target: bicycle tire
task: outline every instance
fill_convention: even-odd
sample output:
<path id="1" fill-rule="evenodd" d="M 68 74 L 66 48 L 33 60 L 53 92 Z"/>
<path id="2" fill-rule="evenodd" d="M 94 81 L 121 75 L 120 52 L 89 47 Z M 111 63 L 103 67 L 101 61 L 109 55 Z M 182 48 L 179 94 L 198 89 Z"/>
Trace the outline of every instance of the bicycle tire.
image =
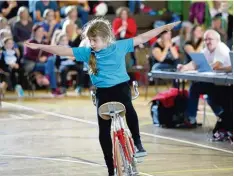
<path id="1" fill-rule="evenodd" d="M 130 137 L 126 132 L 125 135 L 127 146 L 129 153 L 129 154 L 131 158 L 131 163 L 130 163 L 132 167 L 131 166 L 131 171 L 129 171 L 133 174 L 138 174 L 137 166 L 137 162 L 135 157 L 134 156 L 134 152 L 133 154 L 134 150 L 135 149 L 132 149 L 131 143 L 130 145 L 130 140 L 132 140 L 131 142 L 133 142 L 133 141 L 131 137 Z"/>
<path id="2" fill-rule="evenodd" d="M 115 142 L 115 149 L 114 153 L 115 151 L 114 157 L 115 155 L 116 168 L 117 166 L 116 170 L 117 168 L 117 174 L 116 172 L 117 176 L 123 176 L 122 167 L 122 161 L 121 157 L 122 159 L 120 152 L 120 145 L 118 144 L 120 144 L 118 139 L 116 139 Z"/>
<path id="3" fill-rule="evenodd" d="M 124 151 L 120 142 L 118 140 L 118 147 L 119 147 L 118 149 L 120 154 L 121 160 L 122 161 L 121 166 L 119 166 L 122 170 L 122 165 L 123 167 L 123 176 L 130 176 L 131 174 L 130 175 L 131 171 L 131 165 L 126 158 Z"/>

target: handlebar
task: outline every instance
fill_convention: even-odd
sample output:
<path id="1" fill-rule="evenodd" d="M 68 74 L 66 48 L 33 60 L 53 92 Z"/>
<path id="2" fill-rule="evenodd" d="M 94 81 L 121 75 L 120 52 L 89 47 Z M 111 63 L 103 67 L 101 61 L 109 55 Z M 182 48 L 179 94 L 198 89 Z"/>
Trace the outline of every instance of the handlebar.
<path id="1" fill-rule="evenodd" d="M 133 81 L 132 83 L 135 96 L 132 97 L 132 100 L 134 100 L 139 96 L 138 85 L 137 81 Z M 92 101 L 94 105 L 95 107 L 96 105 L 96 95 L 94 94 L 96 94 L 95 90 L 91 90 L 90 92 Z"/>

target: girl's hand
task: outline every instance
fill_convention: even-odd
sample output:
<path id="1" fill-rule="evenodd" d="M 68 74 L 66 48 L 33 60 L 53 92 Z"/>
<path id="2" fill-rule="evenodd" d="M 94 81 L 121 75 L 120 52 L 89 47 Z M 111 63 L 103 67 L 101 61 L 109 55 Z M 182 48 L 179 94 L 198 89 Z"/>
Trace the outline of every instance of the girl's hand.
<path id="1" fill-rule="evenodd" d="M 31 43 L 27 42 L 25 42 L 24 45 L 25 46 L 32 49 L 40 49 L 40 46 L 39 48 L 40 44 Z"/>
<path id="2" fill-rule="evenodd" d="M 181 23 L 181 21 L 177 21 L 177 22 L 170 23 L 166 25 L 165 26 L 165 30 L 168 31 L 172 30 L 174 27 Z"/>

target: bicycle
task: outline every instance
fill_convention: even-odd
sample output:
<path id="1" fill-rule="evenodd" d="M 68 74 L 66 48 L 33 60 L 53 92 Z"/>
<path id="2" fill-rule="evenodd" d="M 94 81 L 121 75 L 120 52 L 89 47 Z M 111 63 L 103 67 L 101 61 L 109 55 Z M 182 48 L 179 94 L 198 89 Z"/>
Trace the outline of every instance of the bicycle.
<path id="1" fill-rule="evenodd" d="M 129 130 L 125 128 L 124 118 L 126 111 L 125 107 L 122 103 L 118 102 L 107 102 L 99 107 L 98 112 L 101 118 L 105 120 L 109 120 L 112 119 L 112 136 L 113 150 L 113 154 L 114 168 L 115 176 L 136 176 L 138 175 L 137 166 L 137 160 L 135 157 L 136 149 L 135 151 L 133 140 L 131 134 Z M 138 85 L 136 81 L 133 81 L 133 85 L 135 96 L 131 99 L 133 100 L 137 98 L 139 96 Z M 96 106 L 96 100 L 94 91 L 91 91 L 92 100 L 94 105 Z"/>

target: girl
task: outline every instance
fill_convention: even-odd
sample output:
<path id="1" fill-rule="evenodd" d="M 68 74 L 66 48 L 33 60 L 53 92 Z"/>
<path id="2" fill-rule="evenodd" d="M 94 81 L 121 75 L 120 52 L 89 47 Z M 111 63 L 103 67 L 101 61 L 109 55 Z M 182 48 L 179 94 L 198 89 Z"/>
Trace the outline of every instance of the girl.
<path id="1" fill-rule="evenodd" d="M 67 48 L 62 46 L 51 46 L 26 42 L 25 45 L 33 49 L 40 49 L 57 55 L 66 56 L 74 56 L 79 61 L 83 61 L 89 64 L 90 69 L 89 71 L 92 82 L 97 88 L 96 95 L 97 105 L 97 109 L 104 103 L 112 101 L 117 101 L 123 103 L 126 108 L 126 120 L 133 137 L 134 143 L 138 150 L 137 155 L 140 156 L 146 156 L 147 154 L 142 145 L 140 137 L 138 119 L 136 112 L 131 101 L 131 93 L 129 85 L 128 86 L 129 77 L 126 71 L 125 58 L 126 53 L 133 52 L 134 46 L 145 43 L 146 42 L 155 36 L 166 30 L 167 31 L 171 30 L 176 25 L 181 22 L 178 22 L 169 24 L 142 34 L 136 37 L 124 40 L 115 41 L 109 21 L 102 19 L 95 19 L 86 24 L 83 33 L 83 37 L 88 38 L 90 42 L 90 47 Z M 112 144 L 110 132 L 111 120 L 107 121 L 98 116 L 99 132 L 99 138 L 100 142 L 108 169 L 109 175 L 114 175 L 114 171 L 112 153 Z"/>

